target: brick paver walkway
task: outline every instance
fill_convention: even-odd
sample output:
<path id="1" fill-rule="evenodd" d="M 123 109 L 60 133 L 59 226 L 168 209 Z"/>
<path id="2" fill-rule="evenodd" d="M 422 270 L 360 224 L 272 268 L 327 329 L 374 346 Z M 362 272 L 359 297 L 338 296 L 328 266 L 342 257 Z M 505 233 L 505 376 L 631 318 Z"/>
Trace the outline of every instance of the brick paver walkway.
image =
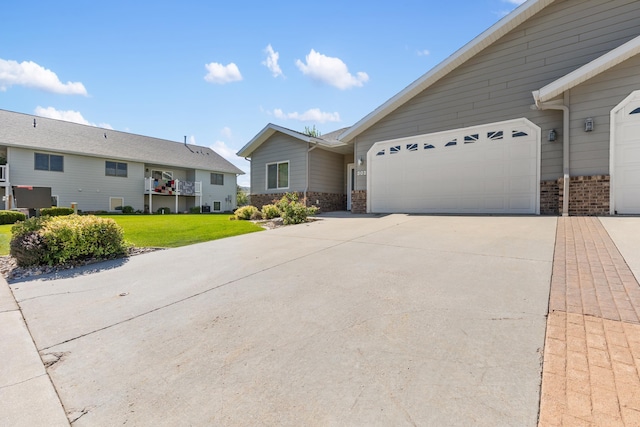
<path id="1" fill-rule="evenodd" d="M 600 221 L 593 217 L 558 218 L 558 223 L 544 355 L 539 426 L 640 426 L 640 286 Z"/>

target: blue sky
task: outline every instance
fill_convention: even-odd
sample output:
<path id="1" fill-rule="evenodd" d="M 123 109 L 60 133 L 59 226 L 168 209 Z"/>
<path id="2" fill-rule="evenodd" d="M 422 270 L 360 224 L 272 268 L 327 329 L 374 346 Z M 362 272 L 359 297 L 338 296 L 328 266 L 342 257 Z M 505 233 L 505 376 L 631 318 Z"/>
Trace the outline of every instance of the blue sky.
<path id="1" fill-rule="evenodd" d="M 323 133 L 352 125 L 525 1 L 518 0 L 333 1 L 312 2 L 286 1 L 155 1 L 115 0 L 104 2 L 35 0 L 27 3 L 11 0 L 3 2 L 0 32 L 0 109 L 51 117 L 182 142 L 185 134 L 190 142 L 210 147 L 248 173 L 250 164 L 234 154 L 270 122 L 295 130 L 314 126 Z M 238 178 L 239 184 L 249 186 L 248 174 Z"/>

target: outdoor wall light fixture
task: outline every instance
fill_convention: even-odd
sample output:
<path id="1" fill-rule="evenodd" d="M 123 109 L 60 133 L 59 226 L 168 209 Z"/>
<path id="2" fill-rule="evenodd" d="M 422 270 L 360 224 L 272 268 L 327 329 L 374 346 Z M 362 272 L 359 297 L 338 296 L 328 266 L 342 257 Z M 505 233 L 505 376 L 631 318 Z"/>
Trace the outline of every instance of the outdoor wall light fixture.
<path id="1" fill-rule="evenodd" d="M 557 135 L 556 131 L 555 129 L 551 129 L 548 134 L 548 142 L 549 140 L 551 142 L 556 141 Z"/>
<path id="2" fill-rule="evenodd" d="M 590 132 L 594 130 L 594 119 L 592 118 L 587 118 L 585 121 L 585 132 Z"/>
<path id="3" fill-rule="evenodd" d="M 360 157 L 357 162 L 360 167 L 364 162 L 362 157 Z"/>

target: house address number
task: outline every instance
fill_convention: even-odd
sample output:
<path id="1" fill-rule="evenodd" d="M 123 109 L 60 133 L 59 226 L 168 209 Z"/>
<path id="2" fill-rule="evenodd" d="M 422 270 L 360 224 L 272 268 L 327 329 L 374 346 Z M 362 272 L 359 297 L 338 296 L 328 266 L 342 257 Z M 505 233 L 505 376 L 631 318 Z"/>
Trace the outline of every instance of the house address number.
<path id="1" fill-rule="evenodd" d="M 360 176 L 364 176 L 368 173 L 365 173 L 368 171 L 364 170 L 360 170 L 362 171 L 357 171 L 357 175 Z"/>

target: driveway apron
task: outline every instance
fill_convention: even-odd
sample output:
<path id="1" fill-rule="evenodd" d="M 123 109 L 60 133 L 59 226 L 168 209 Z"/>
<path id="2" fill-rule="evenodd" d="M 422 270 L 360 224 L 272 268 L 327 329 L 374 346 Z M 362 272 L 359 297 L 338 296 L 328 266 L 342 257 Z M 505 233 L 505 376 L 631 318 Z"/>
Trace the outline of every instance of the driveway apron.
<path id="1" fill-rule="evenodd" d="M 51 362 L 48 371 L 72 425 L 385 425 L 536 426 L 538 414 L 542 357 L 557 217 L 466 217 L 389 215 L 322 219 L 315 222 L 137 256 L 120 263 L 105 263 L 57 276 L 10 284 L 40 354 Z"/>

